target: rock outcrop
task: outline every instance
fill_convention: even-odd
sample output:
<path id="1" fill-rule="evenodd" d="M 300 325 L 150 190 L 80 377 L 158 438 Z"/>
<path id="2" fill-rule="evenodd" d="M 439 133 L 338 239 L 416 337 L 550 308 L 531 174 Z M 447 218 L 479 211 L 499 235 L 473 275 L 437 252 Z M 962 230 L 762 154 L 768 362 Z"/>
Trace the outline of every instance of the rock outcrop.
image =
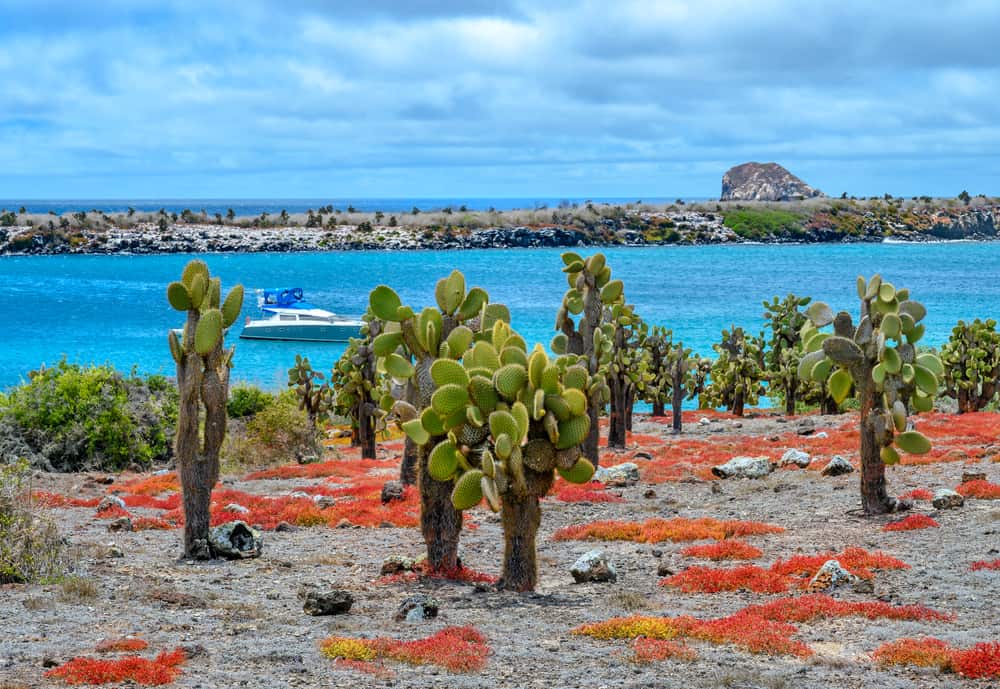
<path id="1" fill-rule="evenodd" d="M 790 201 L 825 196 L 822 192 L 810 186 L 777 163 L 763 163 L 749 162 L 733 167 L 725 173 L 722 180 L 722 201 Z"/>

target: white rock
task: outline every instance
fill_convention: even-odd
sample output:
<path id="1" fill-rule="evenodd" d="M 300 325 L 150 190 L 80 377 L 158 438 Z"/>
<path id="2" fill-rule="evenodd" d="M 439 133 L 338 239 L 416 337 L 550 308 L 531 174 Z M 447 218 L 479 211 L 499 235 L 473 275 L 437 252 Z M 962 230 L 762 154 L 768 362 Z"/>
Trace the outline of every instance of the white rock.
<path id="1" fill-rule="evenodd" d="M 716 466 L 711 469 L 713 474 L 721 478 L 762 478 L 774 470 L 768 457 L 735 457 L 724 464 Z"/>
<path id="2" fill-rule="evenodd" d="M 793 464 L 801 468 L 807 468 L 811 462 L 811 458 L 809 454 L 803 451 L 796 449 L 789 449 L 783 454 L 779 464 L 779 466 L 786 466 L 790 464 Z"/>
<path id="3" fill-rule="evenodd" d="M 235 513 L 245 514 L 251 512 L 248 508 L 237 503 L 229 503 L 224 507 L 224 511 Z"/>
<path id="4" fill-rule="evenodd" d="M 964 506 L 964 497 L 955 491 L 950 489 L 940 489 L 935 492 L 932 501 L 932 505 L 937 509 L 952 509 Z"/>
<path id="5" fill-rule="evenodd" d="M 824 431 L 820 431 L 820 432 L 814 434 L 813 437 L 821 439 L 828 438 L 828 433 Z"/>
<path id="6" fill-rule="evenodd" d="M 632 462 L 626 462 L 610 467 L 599 467 L 595 473 L 592 480 L 607 484 L 622 486 L 632 485 L 636 483 L 640 480 L 639 466 Z"/>
<path id="7" fill-rule="evenodd" d="M 581 556 L 574 564 L 571 569 L 571 573 L 576 583 L 593 582 L 615 582 L 617 578 L 617 573 L 612 563 L 608 560 L 605 552 L 600 549 L 594 549 Z"/>
<path id="8" fill-rule="evenodd" d="M 853 472 L 854 468 L 849 461 L 839 455 L 835 455 L 821 473 L 825 476 L 837 476 Z"/>
<path id="9" fill-rule="evenodd" d="M 839 561 L 831 559 L 825 562 L 809 582 L 807 589 L 810 592 L 826 591 L 835 588 L 846 585 L 855 585 L 860 581 L 858 577 L 843 568 Z"/>

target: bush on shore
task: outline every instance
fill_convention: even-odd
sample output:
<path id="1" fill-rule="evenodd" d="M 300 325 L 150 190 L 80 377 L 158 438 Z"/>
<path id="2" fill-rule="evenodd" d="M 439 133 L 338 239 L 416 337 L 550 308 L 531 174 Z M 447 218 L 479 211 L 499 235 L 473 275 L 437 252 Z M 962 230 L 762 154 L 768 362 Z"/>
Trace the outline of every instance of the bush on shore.
<path id="1" fill-rule="evenodd" d="M 41 511 L 31 500 L 30 481 L 30 468 L 24 460 L 0 466 L 0 584 L 48 581 L 60 576 L 64 571 L 62 541 L 52 520 Z"/>
<path id="2" fill-rule="evenodd" d="M 300 409 L 298 399 L 292 389 L 275 396 L 268 395 L 268 404 L 247 419 L 232 419 L 222 451 L 223 464 L 228 468 L 258 467 L 278 463 L 286 463 L 293 459 L 301 461 L 307 457 L 319 454 L 320 450 L 317 434 L 304 411 Z"/>
<path id="3" fill-rule="evenodd" d="M 175 385 L 163 376 L 153 375 L 144 378 L 133 371 L 126 376 L 109 365 L 89 366 L 68 363 L 64 360 L 52 368 L 43 367 L 29 373 L 28 379 L 12 389 L 0 399 L 0 456 L 8 460 L 24 457 L 31 465 L 50 471 L 121 470 L 134 465 L 142 468 L 170 459 L 178 407 L 178 394 Z"/>

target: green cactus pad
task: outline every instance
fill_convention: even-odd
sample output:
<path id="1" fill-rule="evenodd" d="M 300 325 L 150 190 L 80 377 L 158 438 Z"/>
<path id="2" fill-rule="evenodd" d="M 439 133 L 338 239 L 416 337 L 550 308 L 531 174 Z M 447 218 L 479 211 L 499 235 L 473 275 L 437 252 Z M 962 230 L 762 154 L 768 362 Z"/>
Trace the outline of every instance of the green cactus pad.
<path id="1" fill-rule="evenodd" d="M 400 320 L 399 315 L 399 311 L 401 307 L 401 302 L 399 297 L 393 289 L 385 285 L 379 285 L 370 292 L 370 307 L 375 316 L 381 320 L 394 322 Z"/>
<path id="2" fill-rule="evenodd" d="M 585 267 L 588 272 L 595 275 L 603 270 L 606 264 L 606 258 L 601 252 L 588 257 L 585 261 Z"/>
<path id="3" fill-rule="evenodd" d="M 901 401 L 897 400 L 893 404 L 891 410 L 891 415 L 893 422 L 893 424 L 897 432 L 902 432 L 906 430 L 907 414 L 905 406 Z"/>
<path id="4" fill-rule="evenodd" d="M 168 340 L 170 351 L 175 363 L 180 363 L 183 358 L 184 350 L 175 332 L 171 331 L 168 332 Z"/>
<path id="5" fill-rule="evenodd" d="M 459 451 L 455 444 L 448 440 L 440 442 L 434 447 L 429 456 L 427 466 L 428 472 L 433 479 L 440 481 L 446 481 L 451 479 L 458 468 L 459 462 Z"/>
<path id="6" fill-rule="evenodd" d="M 405 434 L 417 445 L 423 445 L 430 441 L 430 435 L 423 425 L 420 419 L 413 419 L 404 422 L 401 426 Z"/>
<path id="7" fill-rule="evenodd" d="M 574 388 L 570 388 L 563 391 L 562 397 L 568 405 L 573 416 L 580 416 L 586 413 L 587 403 L 586 395 L 580 390 Z"/>
<path id="8" fill-rule="evenodd" d="M 501 508 L 501 502 L 497 482 L 492 478 L 484 475 L 480 480 L 480 485 L 482 493 L 488 505 L 493 512 L 499 512 Z"/>
<path id="9" fill-rule="evenodd" d="M 495 437 L 494 449 L 498 457 L 502 460 L 507 460 L 511 455 L 514 445 L 512 438 L 507 433 L 503 433 Z"/>
<path id="10" fill-rule="evenodd" d="M 489 415 L 489 425 L 492 436 L 496 439 L 503 435 L 507 435 L 511 440 L 514 445 L 519 445 L 522 438 L 519 425 L 513 414 L 507 411 L 495 411 Z"/>
<path id="11" fill-rule="evenodd" d="M 554 353 L 561 355 L 567 353 L 568 343 L 568 339 L 566 335 L 561 332 L 553 337 L 550 343 L 550 347 Z"/>
<path id="12" fill-rule="evenodd" d="M 567 368 L 563 376 L 563 382 L 566 388 L 571 388 L 583 391 L 587 389 L 590 377 L 587 371 L 584 367 L 578 365 L 574 365 Z"/>
<path id="13" fill-rule="evenodd" d="M 880 286 L 879 285 L 878 296 L 879 300 L 885 303 L 892 303 L 896 298 L 896 291 L 893 285 L 887 282 L 882 282 Z"/>
<path id="14" fill-rule="evenodd" d="M 884 364 L 880 363 L 874 366 L 872 370 L 872 380 L 879 386 L 883 385 L 887 373 Z"/>
<path id="15" fill-rule="evenodd" d="M 483 498 L 482 485 L 483 472 L 477 469 L 473 469 L 462 474 L 456 482 L 451 497 L 453 506 L 459 511 L 473 508 L 481 502 Z"/>
<path id="16" fill-rule="evenodd" d="M 384 366 L 389 375 L 397 379 L 404 380 L 409 378 L 414 375 L 415 370 L 411 362 L 407 358 L 395 353 L 393 353 L 384 358 Z"/>
<path id="17" fill-rule="evenodd" d="M 512 364 L 516 364 L 526 369 L 528 365 L 528 358 L 523 349 L 516 346 L 512 346 L 509 344 L 501 351 L 501 363 L 505 365 Z"/>
<path id="18" fill-rule="evenodd" d="M 467 326 L 459 325 L 452 330 L 447 337 L 446 341 L 449 347 L 450 355 L 454 358 L 458 358 L 462 357 L 472 342 L 474 334 Z"/>
<path id="19" fill-rule="evenodd" d="M 181 280 L 189 289 L 192 287 L 194 279 L 196 275 L 201 275 L 207 286 L 209 278 L 209 270 L 207 264 L 203 261 L 196 259 L 189 262 L 183 270 Z"/>
<path id="20" fill-rule="evenodd" d="M 167 299 L 173 309 L 180 311 L 186 311 L 192 307 L 190 295 L 188 290 L 182 282 L 170 282 L 167 288 Z"/>
<path id="21" fill-rule="evenodd" d="M 470 394 L 473 402 L 484 414 L 488 415 L 494 411 L 499 399 L 491 380 L 479 375 L 475 375 L 471 377 L 469 385 Z"/>
<path id="22" fill-rule="evenodd" d="M 938 380 L 934 373 L 930 370 L 920 365 L 914 366 L 914 379 L 918 388 L 924 393 L 932 397 L 937 395 L 938 391 Z"/>
<path id="23" fill-rule="evenodd" d="M 857 292 L 860 299 L 864 299 L 866 294 L 866 282 L 863 276 L 857 276 Z"/>
<path id="24" fill-rule="evenodd" d="M 384 358 L 394 353 L 404 342 L 403 334 L 398 331 L 394 332 L 386 332 L 379 335 L 372 341 L 372 350 L 376 357 Z"/>
<path id="25" fill-rule="evenodd" d="M 865 357 L 859 346 L 851 340 L 844 337 L 832 336 L 823 341 L 823 350 L 827 356 L 840 365 L 848 366 L 860 362 Z"/>
<path id="26" fill-rule="evenodd" d="M 550 364 L 544 368 L 542 375 L 540 388 L 544 390 L 546 394 L 558 394 L 560 390 L 560 381 L 559 383 L 560 374 L 559 369 L 556 365 Z"/>
<path id="27" fill-rule="evenodd" d="M 864 299 L 868 300 L 875 298 L 878 294 L 879 289 L 882 281 L 880 275 L 876 274 L 869 280 Z"/>
<path id="28" fill-rule="evenodd" d="M 478 341 L 473 347 L 470 353 L 465 357 L 464 362 L 470 367 L 480 367 L 488 369 L 492 372 L 500 368 L 500 358 L 495 348 L 490 343 L 483 341 Z"/>
<path id="29" fill-rule="evenodd" d="M 887 374 L 898 374 L 901 370 L 902 362 L 898 352 L 893 347 L 885 346 L 881 352 L 881 361 Z"/>
<path id="30" fill-rule="evenodd" d="M 483 314 L 481 326 L 484 332 L 489 331 L 498 320 L 506 323 L 510 323 L 510 314 L 509 310 L 505 305 L 496 303 L 487 303 L 483 308 Z"/>
<path id="31" fill-rule="evenodd" d="M 806 311 L 807 316 L 817 328 L 823 327 L 833 322 L 834 318 L 834 314 L 831 308 L 825 302 L 813 302 Z"/>
<path id="32" fill-rule="evenodd" d="M 560 257 L 564 264 L 564 266 L 568 266 L 578 262 L 582 264 L 584 259 L 578 254 L 574 252 L 563 252 Z"/>
<path id="33" fill-rule="evenodd" d="M 223 319 L 221 311 L 217 309 L 212 309 L 202 314 L 198 322 L 195 333 L 195 351 L 200 355 L 207 355 L 218 345 L 221 340 L 223 329 Z M 195 276 L 195 282 L 197 282 L 200 276 Z"/>
<path id="34" fill-rule="evenodd" d="M 498 369 L 494 375 L 493 383 L 500 395 L 511 401 L 517 398 L 517 394 L 527 381 L 527 372 L 524 366 L 517 364 L 508 364 Z"/>
<path id="35" fill-rule="evenodd" d="M 586 416 L 578 416 L 564 422 L 559 422 L 559 438 L 556 444 L 556 449 L 565 449 L 581 444 L 588 433 L 590 426 L 590 419 Z"/>
<path id="36" fill-rule="evenodd" d="M 456 315 L 458 319 L 464 321 L 478 316 L 488 301 L 488 294 L 482 289 L 478 287 L 473 287 L 469 291 L 464 300 L 458 309 Z"/>
<path id="37" fill-rule="evenodd" d="M 881 323 L 881 330 L 887 338 L 898 339 L 902 330 L 902 322 L 899 316 L 894 313 L 889 313 L 884 316 Z"/>
<path id="38" fill-rule="evenodd" d="M 937 377 L 939 378 L 945 375 L 945 370 L 940 358 L 932 353 L 921 353 L 916 358 L 916 364 L 927 369 Z"/>
<path id="39" fill-rule="evenodd" d="M 446 430 L 443 419 L 430 406 L 421 413 L 420 419 L 423 426 L 431 436 L 439 436 L 445 433 Z"/>
<path id="40" fill-rule="evenodd" d="M 895 438 L 895 442 L 898 447 L 909 454 L 925 454 L 931 450 L 931 442 L 922 434 L 916 431 L 909 431 L 898 434 Z"/>
<path id="41" fill-rule="evenodd" d="M 221 302 L 221 278 L 211 278 L 208 284 L 209 285 L 206 291 L 206 299 L 201 308 L 220 308 Z"/>
<path id="42" fill-rule="evenodd" d="M 925 333 L 926 327 L 922 324 L 917 324 L 911 331 L 907 333 L 906 338 L 908 343 L 913 344 L 917 343 L 922 338 Z"/>
<path id="43" fill-rule="evenodd" d="M 566 273 L 572 276 L 584 270 L 585 266 L 584 262 L 581 260 L 575 260 L 571 262 L 566 264 L 562 270 Z"/>
<path id="44" fill-rule="evenodd" d="M 926 317 L 926 308 L 920 302 L 909 300 L 904 300 L 899 305 L 899 313 L 909 315 L 916 324 Z"/>
<path id="45" fill-rule="evenodd" d="M 464 386 L 453 384 L 448 384 L 439 387 L 433 394 L 431 398 L 431 406 L 442 418 L 447 419 L 458 411 L 462 411 L 462 417 L 464 420 L 464 408 L 469 400 L 468 392 Z"/>
<path id="46" fill-rule="evenodd" d="M 242 285 L 237 285 L 231 289 L 222 305 L 221 310 L 223 317 L 224 327 L 228 328 L 237 320 L 242 308 L 244 297 L 244 289 Z"/>
<path id="47" fill-rule="evenodd" d="M 933 409 L 934 401 L 932 397 L 916 393 L 911 398 L 911 404 L 916 412 L 928 412 Z"/>
<path id="48" fill-rule="evenodd" d="M 518 401 L 511 406 L 510 412 L 517 424 L 518 430 L 518 434 L 515 438 L 519 443 L 523 440 L 527 433 L 529 428 L 530 418 L 527 408 L 522 402 Z"/>
<path id="49" fill-rule="evenodd" d="M 544 399 L 544 407 L 549 411 L 560 421 L 566 421 L 578 414 L 574 414 L 571 407 L 563 395 L 547 395 Z M 576 392 L 579 396 L 584 396 L 580 391 L 573 390 L 572 392 Z"/>
<path id="50" fill-rule="evenodd" d="M 469 377 L 463 366 L 458 362 L 451 359 L 438 359 L 431 365 L 430 372 L 435 384 L 439 387 L 447 385 L 457 385 L 463 387 L 469 386 Z"/>
<path id="51" fill-rule="evenodd" d="M 480 463 L 481 468 L 485 475 L 490 478 L 494 478 L 496 474 L 497 465 L 491 452 L 487 449 L 482 452 Z"/>
<path id="52" fill-rule="evenodd" d="M 556 469 L 562 478 L 570 483 L 581 484 L 589 482 L 592 478 L 595 472 L 594 466 L 585 458 L 579 458 L 570 470 L 560 468 Z"/>
<path id="53" fill-rule="evenodd" d="M 466 406 L 466 419 L 468 424 L 476 428 L 480 428 L 484 425 L 486 420 L 482 412 L 478 406 L 472 405 Z"/>
<path id="54" fill-rule="evenodd" d="M 829 377 L 828 386 L 830 396 L 839 404 L 846 399 L 850 391 L 852 383 L 852 378 L 850 374 L 843 369 L 838 369 Z"/>
<path id="55" fill-rule="evenodd" d="M 193 277 L 189 291 L 191 302 L 191 308 L 200 309 L 204 301 L 208 287 L 208 282 L 201 273 L 196 273 Z"/>
<path id="56" fill-rule="evenodd" d="M 611 304 L 617 301 L 622 295 L 624 286 L 622 280 L 612 280 L 605 285 L 601 290 L 601 301 L 605 304 Z"/>
<path id="57" fill-rule="evenodd" d="M 884 446 L 880 451 L 880 457 L 883 463 L 887 465 L 897 465 L 900 461 L 900 457 L 897 451 L 892 446 Z"/>

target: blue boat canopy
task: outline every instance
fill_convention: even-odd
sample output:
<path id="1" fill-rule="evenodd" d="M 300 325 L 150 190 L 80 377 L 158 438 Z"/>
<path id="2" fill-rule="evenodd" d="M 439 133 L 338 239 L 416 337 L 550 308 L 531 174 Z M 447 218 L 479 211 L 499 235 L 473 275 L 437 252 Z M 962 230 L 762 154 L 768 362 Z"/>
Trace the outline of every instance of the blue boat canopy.
<path id="1" fill-rule="evenodd" d="M 271 307 L 305 309 L 314 309 L 315 307 L 304 300 L 304 296 L 302 288 L 298 287 L 286 288 L 264 289 L 262 293 L 262 301 L 261 306 L 264 308 Z"/>

